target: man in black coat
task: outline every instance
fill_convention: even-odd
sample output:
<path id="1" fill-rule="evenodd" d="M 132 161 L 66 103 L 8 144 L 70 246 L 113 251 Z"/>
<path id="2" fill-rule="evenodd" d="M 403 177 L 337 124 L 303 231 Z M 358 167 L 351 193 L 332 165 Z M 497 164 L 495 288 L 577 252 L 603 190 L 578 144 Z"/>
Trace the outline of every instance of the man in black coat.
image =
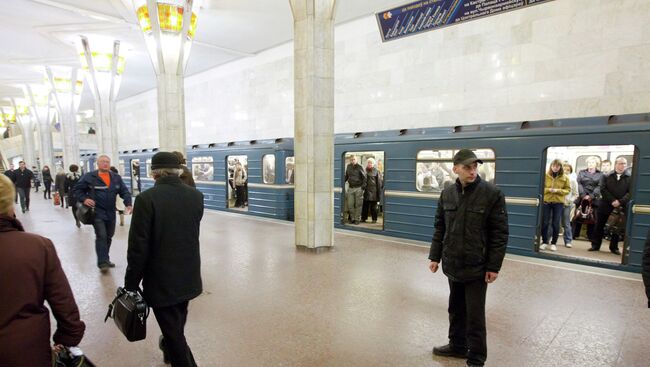
<path id="1" fill-rule="evenodd" d="M 5 171 L 4 174 L 6 176 L 13 182 L 14 186 L 15 190 L 16 188 L 15 185 L 16 179 L 15 169 L 13 164 L 10 164 L 9 170 Z M 16 200 L 14 200 L 17 205 L 18 202 L 18 194 L 17 190 L 16 190 L 15 199 Z"/>
<path id="2" fill-rule="evenodd" d="M 20 161 L 18 170 L 14 171 L 15 177 L 14 183 L 15 183 L 18 194 L 20 198 L 20 202 L 23 214 L 24 212 L 29 211 L 31 182 L 34 180 L 34 176 L 33 172 L 26 167 L 26 163 L 24 161 Z"/>
<path id="3" fill-rule="evenodd" d="M 453 172 L 459 176 L 454 185 L 442 190 L 438 204 L 430 253 L 430 271 L 435 273 L 442 261 L 443 272 L 448 277 L 450 286 L 449 309 L 449 344 L 433 348 L 433 354 L 442 356 L 467 358 L 467 366 L 483 366 L 487 357 L 485 313 L 486 285 L 496 280 L 504 258 L 509 234 L 505 198 L 502 192 L 495 186 L 482 180 L 478 174 L 478 163 L 482 163 L 471 150 L 461 149 L 453 158 Z"/>
<path id="4" fill-rule="evenodd" d="M 173 366 L 196 366 L 193 356 L 184 336 L 184 329 L 187 317 L 188 302 L 202 293 L 201 267 L 199 243 L 200 222 L 204 211 L 203 196 L 199 191 L 183 183 L 179 176 L 182 171 L 177 156 L 169 152 L 160 152 L 152 157 L 152 175 L 156 181 L 154 187 L 143 192 L 139 195 L 135 204 L 129 235 L 127 256 L 128 264 L 125 276 L 125 289 L 130 290 L 137 290 L 142 280 L 144 298 L 152 308 L 163 335 L 160 339 L 159 346 L 163 351 L 165 362 L 170 361 Z"/>
<path id="5" fill-rule="evenodd" d="M 642 264 L 642 271 L 644 286 L 645 284 L 646 295 L 648 299 L 648 308 L 650 308 L 650 231 L 649 229 L 646 240 Z"/>
<path id="6" fill-rule="evenodd" d="M 624 216 L 626 213 L 627 204 L 631 198 L 630 189 L 631 179 L 627 166 L 627 160 L 622 157 L 615 160 L 614 170 L 608 175 L 601 177 L 600 190 L 602 197 L 597 213 L 596 224 L 593 237 L 589 251 L 599 251 L 601 246 L 604 233 L 604 229 L 610 215 L 614 209 L 618 208 L 623 211 Z M 613 254 L 620 255 L 618 247 L 618 234 L 614 234 L 611 239 L 609 249 Z"/>

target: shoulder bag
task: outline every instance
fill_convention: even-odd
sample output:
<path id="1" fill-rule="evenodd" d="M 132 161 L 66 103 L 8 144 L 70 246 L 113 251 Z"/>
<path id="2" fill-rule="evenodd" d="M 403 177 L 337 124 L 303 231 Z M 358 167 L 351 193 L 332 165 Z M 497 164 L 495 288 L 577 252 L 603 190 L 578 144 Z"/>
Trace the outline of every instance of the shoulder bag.
<path id="1" fill-rule="evenodd" d="M 77 201 L 75 205 L 76 215 L 79 221 L 84 224 L 89 225 L 93 225 L 95 218 L 95 208 L 87 206 L 82 202 Z M 91 189 L 91 195 L 94 201 L 95 195 L 94 185 Z"/>
<path id="2" fill-rule="evenodd" d="M 109 306 L 107 314 L 104 321 L 106 322 L 109 317 L 113 319 L 119 330 L 124 334 L 128 341 L 132 342 L 142 340 L 146 338 L 146 320 L 149 314 L 149 309 L 140 291 L 134 292 L 128 291 L 119 286 L 116 296 Z"/>

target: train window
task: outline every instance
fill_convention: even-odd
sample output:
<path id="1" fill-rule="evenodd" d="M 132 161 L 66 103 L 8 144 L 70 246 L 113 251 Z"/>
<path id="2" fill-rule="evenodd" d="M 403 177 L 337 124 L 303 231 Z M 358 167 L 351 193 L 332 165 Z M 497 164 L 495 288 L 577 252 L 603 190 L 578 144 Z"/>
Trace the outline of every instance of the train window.
<path id="1" fill-rule="evenodd" d="M 151 167 L 152 163 L 152 159 L 150 158 L 148 159 L 147 159 L 145 163 L 146 171 L 146 177 L 148 178 L 152 178 L 152 174 L 151 171 L 152 171 Z"/>
<path id="2" fill-rule="evenodd" d="M 597 262 L 607 262 L 619 264 L 623 261 L 621 254 L 626 239 L 625 226 L 612 219 L 618 213 L 602 194 L 608 185 L 616 185 L 608 191 L 613 195 L 630 195 L 631 179 L 630 168 L 635 156 L 635 145 L 602 145 L 600 146 L 556 146 L 547 148 L 543 178 L 540 182 L 543 197 L 541 214 L 538 225 L 539 234 L 534 243 L 540 253 L 554 256 L 574 258 Z M 624 180 L 617 180 L 611 182 L 603 177 L 610 177 L 617 169 L 630 177 Z M 622 215 L 626 214 L 627 209 L 622 205 Z"/>
<path id="3" fill-rule="evenodd" d="M 227 196 L 228 201 L 227 204 L 228 208 L 247 211 L 248 209 L 248 157 L 244 155 L 238 156 L 227 156 L 227 173 L 228 177 Z"/>
<path id="4" fill-rule="evenodd" d="M 125 161 L 121 159 L 119 161 L 119 173 L 120 175 L 124 175 L 125 171 Z"/>
<path id="5" fill-rule="evenodd" d="M 262 164 L 262 168 L 263 180 L 265 184 L 275 184 L 275 154 L 268 154 L 263 156 Z"/>
<path id="6" fill-rule="evenodd" d="M 384 192 L 384 151 L 362 151 L 360 152 L 346 152 L 343 158 L 345 166 L 342 179 L 344 183 L 343 191 L 344 195 L 342 208 L 342 223 L 372 229 L 383 230 L 384 220 L 383 200 Z M 362 188 L 362 176 L 365 181 L 365 189 Z"/>
<path id="7" fill-rule="evenodd" d="M 423 192 L 439 192 L 448 186 L 453 185 L 457 177 L 453 170 L 453 157 L 459 149 L 445 149 L 441 150 L 425 150 L 419 151 L 417 155 L 416 172 L 416 190 Z M 478 168 L 480 177 L 488 182 L 494 183 L 496 170 L 495 169 L 496 159 L 494 149 L 471 149 L 483 162 Z"/>
<path id="8" fill-rule="evenodd" d="M 214 164 L 212 156 L 201 156 L 197 157 L 193 157 L 191 161 L 192 170 L 192 174 L 195 181 L 213 181 L 214 177 Z"/>
<path id="9" fill-rule="evenodd" d="M 132 159 L 130 163 L 131 163 L 131 187 L 133 196 L 134 196 L 138 195 L 141 191 L 140 168 L 140 160 L 138 159 Z"/>
<path id="10" fill-rule="evenodd" d="M 295 161 L 295 157 L 291 156 L 285 159 L 285 183 L 290 184 L 294 184 L 294 179 Z"/>

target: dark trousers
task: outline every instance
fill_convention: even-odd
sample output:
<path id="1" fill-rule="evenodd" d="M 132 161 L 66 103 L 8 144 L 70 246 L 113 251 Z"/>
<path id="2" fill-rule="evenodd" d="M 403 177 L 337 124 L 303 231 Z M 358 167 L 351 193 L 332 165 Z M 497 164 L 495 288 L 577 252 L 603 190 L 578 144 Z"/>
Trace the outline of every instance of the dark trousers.
<path id="1" fill-rule="evenodd" d="M 479 279 L 471 282 L 456 282 L 449 280 L 450 291 L 449 304 L 448 308 L 450 325 L 449 334 L 450 346 L 461 349 L 468 348 L 468 361 L 475 364 L 484 365 L 487 356 L 485 306 L 487 284 L 484 279 Z"/>
<path id="2" fill-rule="evenodd" d="M 163 339 L 161 347 L 166 351 L 173 367 L 192 367 L 197 366 L 189 346 L 184 335 L 184 330 L 186 322 L 188 310 L 188 300 L 178 304 L 166 307 L 153 307 L 153 311 L 163 335 Z"/>
<path id="3" fill-rule="evenodd" d="M 563 212 L 564 207 L 563 203 L 543 203 L 543 214 L 542 237 L 542 242 L 548 244 L 548 233 L 549 225 L 552 225 L 552 233 L 551 244 L 557 244 L 558 236 L 559 238 L 560 223 Z"/>
<path id="4" fill-rule="evenodd" d="M 23 212 L 26 210 L 29 210 L 30 200 L 30 188 L 22 188 L 18 187 L 17 190 L 20 200 L 21 207 Z"/>
<path id="5" fill-rule="evenodd" d="M 597 213 L 595 227 L 592 239 L 591 246 L 594 249 L 599 250 L 601 246 L 604 235 L 604 229 L 608 219 L 610 215 L 614 208 L 610 205 L 601 205 Z M 618 250 L 618 244 L 619 238 L 618 234 L 614 234 L 611 238 L 609 247 L 611 252 L 612 251 Z"/>
<path id="6" fill-rule="evenodd" d="M 96 237 L 95 243 L 97 258 L 97 267 L 110 262 L 109 252 L 115 229 L 115 218 L 107 221 L 102 219 L 96 218 L 93 225 Z"/>
<path id="7" fill-rule="evenodd" d="M 18 191 L 16 186 L 15 185 L 14 183 L 15 193 L 15 204 L 19 203 L 18 202 Z"/>
<path id="8" fill-rule="evenodd" d="M 45 181 L 44 182 L 43 190 L 44 198 L 49 199 L 51 199 L 51 182 Z"/>
<path id="9" fill-rule="evenodd" d="M 243 207 L 245 203 L 245 188 L 242 184 L 242 186 L 236 186 L 236 198 L 235 207 Z"/>
<path id="10" fill-rule="evenodd" d="M 369 212 L 374 223 L 375 222 L 377 221 L 378 212 L 377 201 L 372 201 L 364 200 L 363 203 L 361 218 L 362 221 L 367 221 Z"/>
<path id="11" fill-rule="evenodd" d="M 60 201 L 60 206 L 63 207 L 67 207 L 67 201 L 66 199 L 64 190 L 58 190 Z"/>

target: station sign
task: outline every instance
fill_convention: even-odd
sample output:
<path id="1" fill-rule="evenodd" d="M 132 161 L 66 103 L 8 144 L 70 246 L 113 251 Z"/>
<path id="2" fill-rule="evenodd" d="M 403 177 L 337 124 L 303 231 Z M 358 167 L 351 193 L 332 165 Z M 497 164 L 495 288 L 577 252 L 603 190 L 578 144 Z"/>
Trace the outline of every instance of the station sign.
<path id="1" fill-rule="evenodd" d="M 549 2 L 554 0 L 421 0 L 392 9 L 380 12 L 376 15 L 382 38 L 384 42 L 423 32 L 479 18 Z"/>

